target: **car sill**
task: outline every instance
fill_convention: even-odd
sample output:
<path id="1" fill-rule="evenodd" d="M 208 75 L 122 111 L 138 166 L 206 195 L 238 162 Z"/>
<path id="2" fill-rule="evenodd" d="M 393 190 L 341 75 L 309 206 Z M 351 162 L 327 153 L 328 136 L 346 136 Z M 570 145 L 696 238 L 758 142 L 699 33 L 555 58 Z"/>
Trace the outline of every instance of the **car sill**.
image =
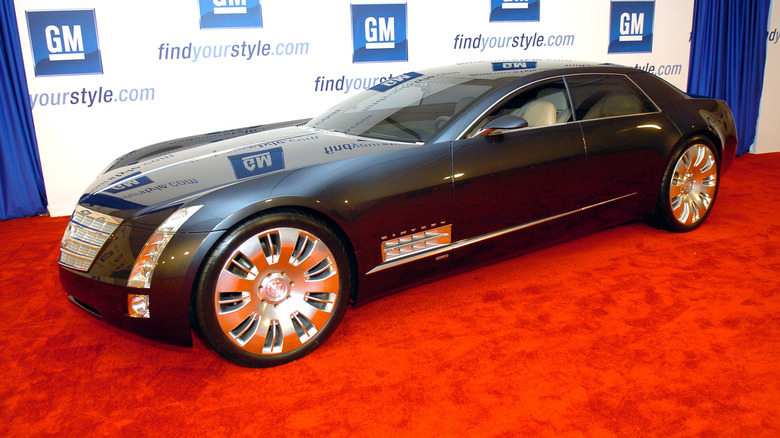
<path id="1" fill-rule="evenodd" d="M 403 258 L 390 261 L 377 266 L 366 273 L 367 275 L 432 256 L 438 255 L 444 253 L 473 244 L 481 242 L 497 237 L 534 226 L 588 210 L 597 207 L 637 195 L 637 192 L 625 195 L 571 211 L 535 221 L 468 239 L 465 239 L 446 246 L 436 248 L 426 252 L 419 253 Z"/>

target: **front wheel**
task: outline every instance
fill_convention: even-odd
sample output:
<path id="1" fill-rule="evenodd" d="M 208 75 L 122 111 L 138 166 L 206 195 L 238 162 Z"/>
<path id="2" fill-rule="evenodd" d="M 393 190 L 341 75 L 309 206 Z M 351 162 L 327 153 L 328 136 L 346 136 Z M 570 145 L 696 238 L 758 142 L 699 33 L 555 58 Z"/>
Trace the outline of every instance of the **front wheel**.
<path id="1" fill-rule="evenodd" d="M 718 155 L 710 141 L 703 138 L 696 138 L 689 142 L 679 151 L 672 158 L 663 179 L 658 203 L 654 217 L 655 224 L 665 229 L 676 232 L 686 232 L 694 229 L 701 225 L 710 212 L 717 194 L 720 177 Z"/>
<path id="2" fill-rule="evenodd" d="M 205 263 L 194 297 L 194 323 L 207 344 L 219 354 L 237 364 L 250 367 L 268 367 L 290 362 L 308 354 L 328 338 L 343 317 L 348 303 L 351 273 L 346 251 L 338 236 L 318 219 L 295 211 L 284 211 L 250 219 L 233 230 L 219 243 Z"/>

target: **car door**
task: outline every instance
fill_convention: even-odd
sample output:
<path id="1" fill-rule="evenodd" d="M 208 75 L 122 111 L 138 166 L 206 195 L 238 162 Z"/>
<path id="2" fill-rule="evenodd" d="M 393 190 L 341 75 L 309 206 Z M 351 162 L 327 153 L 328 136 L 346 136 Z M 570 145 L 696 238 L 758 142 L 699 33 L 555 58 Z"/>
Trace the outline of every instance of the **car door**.
<path id="1" fill-rule="evenodd" d="M 455 248 L 454 268 L 481 261 L 487 261 L 514 253 L 525 247 L 533 247 L 550 241 L 555 227 L 573 223 L 585 199 L 586 155 L 580 127 L 572 121 L 569 99 L 562 79 L 556 79 L 522 88 L 499 103 L 480 120 L 460 139 L 453 142 L 453 169 L 454 203 L 452 236 Z M 496 135 L 478 135 L 483 126 L 503 115 L 528 116 L 529 126 Z M 531 108 L 540 106 L 539 102 L 548 102 L 545 112 L 553 108 L 554 114 L 539 118 Z"/>
<path id="2" fill-rule="evenodd" d="M 679 135 L 677 129 L 644 93 L 625 75 L 586 75 L 567 76 L 566 81 L 571 94 L 576 119 L 580 122 L 588 154 L 588 192 L 585 199 L 586 205 L 603 205 L 605 211 L 626 213 L 613 218 L 615 222 L 633 219 L 647 213 L 646 209 L 653 206 L 661 183 L 659 176 L 663 174 L 666 163 L 663 147 L 675 142 Z"/>

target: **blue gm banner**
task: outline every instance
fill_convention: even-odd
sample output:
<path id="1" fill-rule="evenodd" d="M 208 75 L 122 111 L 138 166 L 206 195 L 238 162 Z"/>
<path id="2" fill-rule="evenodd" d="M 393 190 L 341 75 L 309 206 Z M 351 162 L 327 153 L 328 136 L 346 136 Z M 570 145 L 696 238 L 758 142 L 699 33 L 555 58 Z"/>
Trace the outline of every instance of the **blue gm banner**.
<path id="1" fill-rule="evenodd" d="M 653 0 L 632 1 L 614 0 L 611 2 L 610 23 L 610 40 L 608 53 L 652 53 L 655 4 Z"/>
<path id="2" fill-rule="evenodd" d="M 541 0 L 491 0 L 490 22 L 511 21 L 540 21 L 540 4 Z"/>
<path id="3" fill-rule="evenodd" d="M 199 0 L 200 12 L 200 29 L 215 28 L 245 28 L 256 27 L 260 28 L 263 26 L 260 0 Z"/>
<path id="4" fill-rule="evenodd" d="M 407 24 L 407 11 L 406 4 L 371 4 L 369 5 L 351 5 L 352 15 L 353 45 L 353 63 L 368 62 L 407 61 L 408 57 Z"/>
<path id="5" fill-rule="evenodd" d="M 34 61 L 35 76 L 90 74 L 99 74 L 103 73 L 97 33 L 97 28 L 94 10 L 68 10 L 64 11 L 28 11 L 26 14 Z"/>

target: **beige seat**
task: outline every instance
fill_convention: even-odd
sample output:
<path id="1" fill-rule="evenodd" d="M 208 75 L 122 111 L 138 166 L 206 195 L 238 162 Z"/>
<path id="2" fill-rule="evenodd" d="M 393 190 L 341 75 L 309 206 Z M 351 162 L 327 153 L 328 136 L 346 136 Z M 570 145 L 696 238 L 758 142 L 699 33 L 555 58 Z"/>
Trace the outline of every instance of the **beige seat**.
<path id="1" fill-rule="evenodd" d="M 524 118 L 528 123 L 528 127 L 535 127 L 551 125 L 556 123 L 557 115 L 555 105 L 549 101 L 543 100 L 537 100 L 522 108 L 522 114 L 514 114 Z"/>
<path id="2" fill-rule="evenodd" d="M 551 102 L 556 108 L 556 123 L 563 123 L 568 122 L 571 116 L 571 112 L 566 94 L 563 90 L 551 89 L 541 89 L 537 96 L 537 100 L 545 100 Z"/>
<path id="3" fill-rule="evenodd" d="M 586 114 L 583 120 L 626 115 L 633 114 L 637 114 L 643 112 L 641 103 L 634 95 L 616 93 L 612 93 L 599 100 Z"/>

